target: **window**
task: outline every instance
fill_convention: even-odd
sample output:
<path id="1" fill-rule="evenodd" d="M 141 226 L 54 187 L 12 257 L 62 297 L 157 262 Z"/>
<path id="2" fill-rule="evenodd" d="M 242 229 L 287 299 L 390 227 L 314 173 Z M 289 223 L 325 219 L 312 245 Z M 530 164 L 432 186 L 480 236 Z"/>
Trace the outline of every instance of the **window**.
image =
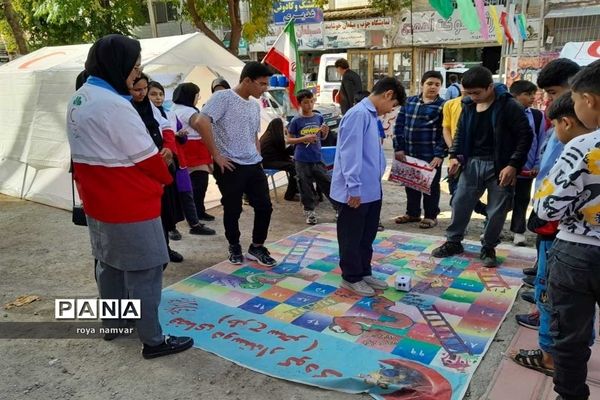
<path id="1" fill-rule="evenodd" d="M 326 69 L 326 82 L 340 82 L 342 78 L 338 75 L 337 70 L 335 66 L 327 66 Z"/>
<path id="2" fill-rule="evenodd" d="M 154 1 L 153 5 L 156 21 L 156 23 L 165 23 L 171 21 L 178 21 L 178 11 L 177 7 L 174 3 L 161 1 Z"/>

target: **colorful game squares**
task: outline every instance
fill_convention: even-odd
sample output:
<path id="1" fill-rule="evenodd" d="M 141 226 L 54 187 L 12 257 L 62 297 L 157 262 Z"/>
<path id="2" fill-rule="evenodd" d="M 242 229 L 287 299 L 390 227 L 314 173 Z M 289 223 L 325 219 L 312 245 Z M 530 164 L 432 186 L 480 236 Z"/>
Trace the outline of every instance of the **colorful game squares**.
<path id="1" fill-rule="evenodd" d="M 292 320 L 292 324 L 309 329 L 320 332 L 322 331 L 330 325 L 333 319 L 331 316 L 323 315 L 313 312 L 308 312 L 293 321 Z"/>
<path id="2" fill-rule="evenodd" d="M 296 307 L 291 305 L 285 304 L 278 304 L 278 305 L 264 314 L 266 316 L 282 321 L 287 322 L 291 322 L 307 312 L 308 310 Z"/>
<path id="3" fill-rule="evenodd" d="M 283 303 L 285 301 L 289 298 L 296 294 L 296 292 L 282 287 L 277 286 L 273 286 L 265 291 L 261 293 L 261 297 L 275 301 L 279 303 Z"/>
<path id="4" fill-rule="evenodd" d="M 325 272 L 329 272 L 334 270 L 338 265 L 337 263 L 325 261 L 326 260 L 319 260 L 307 265 L 307 267 L 306 268 Z"/>
<path id="5" fill-rule="evenodd" d="M 317 302 L 321 299 L 321 297 L 308 294 L 301 292 L 295 294 L 283 302 L 287 304 L 298 307 L 305 307 Z"/>
<path id="6" fill-rule="evenodd" d="M 313 282 L 303 289 L 304 293 L 310 294 L 315 296 L 324 297 L 337 290 L 337 287 L 332 286 L 316 282 Z"/>
<path id="7" fill-rule="evenodd" d="M 245 303 L 239 306 L 238 308 L 257 314 L 263 314 L 274 308 L 278 303 L 274 301 L 260 297 L 253 297 Z"/>
<path id="8" fill-rule="evenodd" d="M 434 359 L 441 347 L 441 346 L 429 343 L 418 341 L 408 337 L 401 340 L 391 353 L 410 360 L 417 361 L 425 364 L 429 364 Z"/>
<path id="9" fill-rule="evenodd" d="M 293 277 L 288 277 L 278 282 L 277 285 L 278 286 L 295 291 L 301 291 L 307 286 L 311 283 L 310 282 L 305 280 Z"/>
<path id="10" fill-rule="evenodd" d="M 254 297 L 253 295 L 232 290 L 226 293 L 225 293 L 216 299 L 215 300 L 220 303 L 227 305 L 231 307 L 238 307 L 243 304 L 247 302 Z"/>

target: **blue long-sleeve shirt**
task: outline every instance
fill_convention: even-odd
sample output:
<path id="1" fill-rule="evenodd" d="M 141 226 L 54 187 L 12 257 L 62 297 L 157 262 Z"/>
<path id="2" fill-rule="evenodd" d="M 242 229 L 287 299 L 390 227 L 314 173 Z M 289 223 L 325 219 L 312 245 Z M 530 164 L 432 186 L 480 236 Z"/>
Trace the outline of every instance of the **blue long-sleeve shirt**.
<path id="1" fill-rule="evenodd" d="M 382 185 L 381 180 L 386 166 L 386 162 L 379 133 L 377 113 L 372 101 L 367 97 L 348 111 L 343 118 L 339 128 L 330 194 L 331 198 L 341 203 L 346 203 L 349 197 L 361 197 L 361 203 L 368 203 L 382 199 Z"/>
<path id="2" fill-rule="evenodd" d="M 407 100 L 406 105 L 402 106 L 397 117 L 394 131 L 395 137 L 395 151 L 403 151 L 408 155 L 429 162 L 435 157 L 445 158 L 446 152 L 446 145 L 443 138 L 442 121 L 442 112 L 444 101 L 441 97 L 430 103 L 424 103 L 421 95 L 409 97 Z"/>
<path id="3" fill-rule="evenodd" d="M 531 147 L 525 164 L 522 169 L 528 171 L 535 168 L 539 171 L 540 167 L 541 149 L 542 145 L 545 141 L 546 137 L 546 133 L 545 122 L 543 112 L 539 126 L 536 126 L 533 115 L 531 108 L 525 109 L 525 113 L 528 119 L 530 125 L 534 133 Z"/>

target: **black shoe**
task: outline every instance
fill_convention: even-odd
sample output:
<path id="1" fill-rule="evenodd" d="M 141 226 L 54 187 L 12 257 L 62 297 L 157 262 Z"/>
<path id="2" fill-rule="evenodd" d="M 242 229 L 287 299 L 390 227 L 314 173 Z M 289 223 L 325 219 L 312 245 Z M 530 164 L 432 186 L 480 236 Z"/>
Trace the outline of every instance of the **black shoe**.
<path id="1" fill-rule="evenodd" d="M 168 250 L 169 256 L 170 261 L 176 263 L 180 263 L 184 260 L 183 256 L 179 253 L 169 248 Z"/>
<path id="2" fill-rule="evenodd" d="M 190 234 L 195 235 L 215 235 L 216 231 L 212 229 L 207 227 L 203 224 L 202 225 L 201 223 L 196 226 L 192 227 L 189 231 Z"/>
<path id="3" fill-rule="evenodd" d="M 203 213 L 198 215 L 199 220 L 204 221 L 214 221 L 215 219 L 215 217 L 205 212 Z"/>
<path id="4" fill-rule="evenodd" d="M 432 256 L 438 258 L 444 258 L 464 253 L 464 248 L 460 242 L 455 242 L 447 241 L 442 245 L 432 251 Z"/>
<path id="5" fill-rule="evenodd" d="M 243 264 L 244 260 L 244 255 L 243 257 L 241 246 L 238 244 L 234 245 L 229 245 L 229 262 L 232 264 L 239 265 Z"/>
<path id="6" fill-rule="evenodd" d="M 521 294 L 521 297 L 523 300 L 532 304 L 535 304 L 534 292 L 532 291 L 526 291 Z"/>
<path id="7" fill-rule="evenodd" d="M 497 266 L 497 261 L 496 256 L 495 249 L 491 247 L 487 247 L 483 246 L 480 253 L 480 258 L 483 262 L 483 267 L 493 268 Z"/>
<path id="8" fill-rule="evenodd" d="M 164 343 L 156 346 L 149 346 L 144 344 L 142 352 L 142 356 L 146 359 L 150 359 L 177 353 L 184 351 L 192 347 L 194 343 L 193 339 L 189 337 L 185 337 L 165 336 Z"/>
<path id="9" fill-rule="evenodd" d="M 169 231 L 169 236 L 170 240 L 177 241 L 182 239 L 182 236 L 180 232 L 176 229 Z"/>
<path id="10" fill-rule="evenodd" d="M 536 276 L 537 274 L 537 269 L 536 267 L 532 267 L 530 268 L 524 268 L 523 270 L 523 274 L 529 276 Z"/>
<path id="11" fill-rule="evenodd" d="M 256 246 L 250 245 L 248 251 L 247 257 L 251 260 L 257 261 L 261 265 L 269 267 L 277 265 L 277 261 L 270 256 L 270 253 L 266 247 L 262 246 Z"/>
<path id="12" fill-rule="evenodd" d="M 523 281 L 523 282 L 527 287 L 534 288 L 535 282 L 535 276 L 527 276 L 521 280 Z"/>
<path id="13" fill-rule="evenodd" d="M 300 200 L 300 196 L 297 194 L 290 195 L 286 194 L 285 196 L 284 194 L 284 200 L 294 202 L 299 202 Z"/>

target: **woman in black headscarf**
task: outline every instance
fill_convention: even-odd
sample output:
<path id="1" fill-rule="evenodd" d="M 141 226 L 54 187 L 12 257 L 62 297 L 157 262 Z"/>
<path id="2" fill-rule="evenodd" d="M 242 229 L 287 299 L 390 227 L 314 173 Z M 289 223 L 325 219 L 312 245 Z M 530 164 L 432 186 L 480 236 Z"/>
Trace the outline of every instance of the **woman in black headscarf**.
<path id="1" fill-rule="evenodd" d="M 100 297 L 104 299 L 139 299 L 141 303 L 141 318 L 136 321 L 136 329 L 144 345 L 142 353 L 144 358 L 152 358 L 179 352 L 193 346 L 193 340 L 188 337 L 164 336 L 158 317 L 158 307 L 161 297 L 163 267 L 169 260 L 161 225 L 160 213 L 162 186 L 173 181 L 164 160 L 158 152 L 138 114 L 129 101 L 129 91 L 140 72 L 141 47 L 139 41 L 120 35 L 108 35 L 97 41 L 90 49 L 85 67 L 89 76 L 68 104 L 67 120 L 68 136 L 73 161 L 74 177 L 85 208 L 93 255 L 96 259 L 95 270 Z M 102 321 L 106 328 L 124 328 L 127 320 L 107 319 Z M 104 336 L 105 341 L 114 339 L 119 334 L 111 333 Z"/>
<path id="2" fill-rule="evenodd" d="M 293 146 L 286 146 L 283 122 L 281 118 L 275 118 L 270 122 L 260 140 L 260 148 L 263 159 L 262 164 L 264 168 L 280 170 L 286 171 L 288 175 L 288 186 L 284 198 L 289 201 L 294 201 L 298 192 L 295 165 L 291 156 L 294 151 Z"/>
<path id="3" fill-rule="evenodd" d="M 164 187 L 164 192 L 162 198 L 161 218 L 164 232 L 167 243 L 169 256 L 171 262 L 183 262 L 183 256 L 169 247 L 169 232 L 175 229 L 178 222 L 183 220 L 183 212 L 179 201 L 178 192 L 175 183 L 175 175 L 177 168 L 176 148 L 174 132 L 169 123 L 151 103 L 147 95 L 149 79 L 143 72 L 134 82 L 133 86 L 130 92 L 132 96 L 132 104 L 142 119 L 151 138 L 169 165 L 169 170 L 174 179 L 173 183 Z"/>

